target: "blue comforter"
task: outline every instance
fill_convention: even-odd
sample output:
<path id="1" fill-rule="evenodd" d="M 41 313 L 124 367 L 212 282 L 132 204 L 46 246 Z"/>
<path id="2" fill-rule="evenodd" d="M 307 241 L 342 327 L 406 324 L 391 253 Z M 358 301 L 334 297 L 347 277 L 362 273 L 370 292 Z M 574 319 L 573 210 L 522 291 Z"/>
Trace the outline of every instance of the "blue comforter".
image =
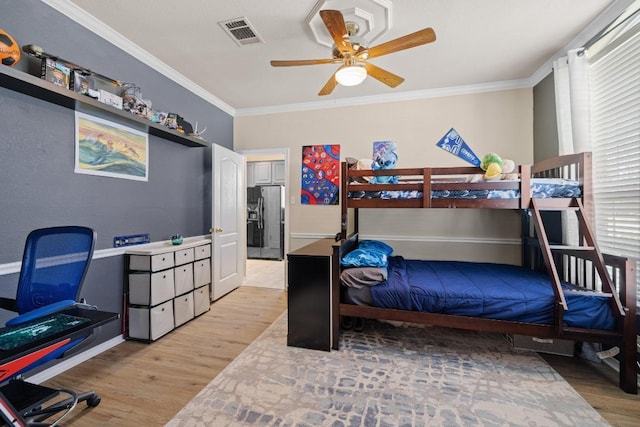
<path id="1" fill-rule="evenodd" d="M 542 324 L 553 324 L 554 293 L 548 276 L 517 266 L 500 264 L 446 261 L 405 260 L 402 256 L 389 257 L 388 280 L 370 288 L 374 306 L 396 309 L 449 314 Z M 610 330 L 615 328 L 615 319 L 610 310 L 608 298 L 592 291 L 583 291 L 569 284 L 563 284 L 569 310 L 564 315 L 564 325 L 569 326 Z"/>

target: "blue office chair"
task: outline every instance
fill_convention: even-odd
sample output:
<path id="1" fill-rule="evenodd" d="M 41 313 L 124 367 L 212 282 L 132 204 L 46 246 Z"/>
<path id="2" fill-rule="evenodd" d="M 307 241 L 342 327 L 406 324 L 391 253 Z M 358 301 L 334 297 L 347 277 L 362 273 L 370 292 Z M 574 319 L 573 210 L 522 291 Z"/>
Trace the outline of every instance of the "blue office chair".
<path id="1" fill-rule="evenodd" d="M 50 315 L 75 305 L 87 306 L 84 301 L 79 301 L 79 294 L 93 255 L 96 233 L 91 228 L 79 226 L 62 226 L 34 230 L 27 236 L 15 299 L 0 297 L 0 307 L 20 314 L 7 322 L 5 326 L 14 326 Z M 77 394 L 69 390 L 62 390 L 73 396 L 60 407 L 34 408 L 47 415 L 74 406 L 81 401 L 86 401 L 89 406 L 97 406 L 101 400 L 93 391 Z M 84 336 L 65 345 L 45 358 L 39 359 L 16 374 L 15 378 L 51 360 L 62 357 L 89 337 Z"/>

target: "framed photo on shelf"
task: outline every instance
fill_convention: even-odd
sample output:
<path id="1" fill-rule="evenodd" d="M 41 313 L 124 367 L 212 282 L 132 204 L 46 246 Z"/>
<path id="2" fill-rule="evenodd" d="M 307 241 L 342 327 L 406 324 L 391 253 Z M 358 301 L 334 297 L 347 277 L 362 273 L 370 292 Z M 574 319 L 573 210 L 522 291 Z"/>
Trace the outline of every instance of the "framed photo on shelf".
<path id="1" fill-rule="evenodd" d="M 148 134 L 117 123 L 76 111 L 75 116 L 76 127 L 75 132 L 75 173 L 103 176 L 142 181 L 148 181 Z"/>

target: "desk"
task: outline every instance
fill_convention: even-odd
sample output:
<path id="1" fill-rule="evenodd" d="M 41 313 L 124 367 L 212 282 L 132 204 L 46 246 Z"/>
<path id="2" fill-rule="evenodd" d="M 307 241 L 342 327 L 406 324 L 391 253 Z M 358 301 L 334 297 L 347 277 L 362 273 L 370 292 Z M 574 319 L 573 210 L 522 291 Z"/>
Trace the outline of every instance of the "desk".
<path id="1" fill-rule="evenodd" d="M 286 255 L 288 262 L 288 324 L 287 345 L 304 348 L 319 350 L 330 351 L 332 346 L 332 275 L 336 267 L 333 265 L 334 255 L 334 245 L 338 245 L 334 239 L 321 239 Z"/>
<path id="2" fill-rule="evenodd" d="M 80 321 L 66 322 L 62 328 L 50 328 L 48 322 L 46 327 L 41 327 L 44 321 L 50 320 L 49 316 L 29 322 L 19 326 L 0 328 L 0 382 L 10 378 L 27 366 L 43 358 L 72 341 L 89 335 L 96 328 L 118 318 L 119 314 L 78 307 L 71 307 L 55 314 L 66 316 L 65 320 L 76 319 Z M 0 392 L 0 414 L 7 424 L 13 426 L 26 426 L 25 422 L 19 411 L 14 408 L 8 398 Z M 26 338 L 18 344 L 13 344 L 3 339 L 6 335 L 29 329 L 30 338 Z"/>

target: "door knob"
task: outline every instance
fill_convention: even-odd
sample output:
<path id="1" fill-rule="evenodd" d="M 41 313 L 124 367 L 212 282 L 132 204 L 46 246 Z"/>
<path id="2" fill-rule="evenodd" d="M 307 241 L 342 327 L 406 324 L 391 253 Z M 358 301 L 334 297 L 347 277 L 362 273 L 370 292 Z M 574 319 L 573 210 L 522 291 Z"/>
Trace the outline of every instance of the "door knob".
<path id="1" fill-rule="evenodd" d="M 220 233 L 224 230 L 223 229 L 219 227 L 215 227 L 214 229 L 213 227 L 213 232 Z"/>

